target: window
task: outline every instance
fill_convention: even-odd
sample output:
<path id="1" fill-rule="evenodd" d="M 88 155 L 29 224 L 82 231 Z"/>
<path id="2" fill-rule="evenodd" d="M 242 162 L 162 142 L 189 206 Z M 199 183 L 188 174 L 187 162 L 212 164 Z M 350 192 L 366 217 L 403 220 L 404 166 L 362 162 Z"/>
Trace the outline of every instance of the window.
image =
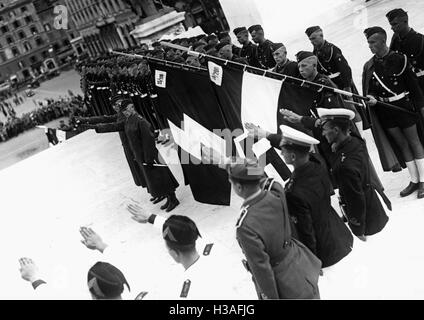
<path id="1" fill-rule="evenodd" d="M 30 58 L 30 62 L 33 64 L 37 62 L 37 60 L 38 60 L 36 56 L 31 56 Z"/>
<path id="2" fill-rule="evenodd" d="M 0 29 L 3 33 L 7 33 L 9 30 L 10 29 L 6 26 L 2 26 Z"/>
<path id="3" fill-rule="evenodd" d="M 32 21 L 33 23 L 33 19 L 32 16 L 26 16 L 24 19 L 27 24 L 31 23 Z"/>
<path id="4" fill-rule="evenodd" d="M 19 68 L 21 69 L 25 68 L 25 64 L 24 61 L 19 61 L 18 64 Z"/>
<path id="5" fill-rule="evenodd" d="M 51 29 L 51 27 L 49 23 L 45 23 L 44 26 L 45 31 L 50 31 Z"/>
<path id="6" fill-rule="evenodd" d="M 0 16 L 0 22 L 3 22 L 4 20 L 3 16 Z"/>
<path id="7" fill-rule="evenodd" d="M 26 69 L 22 71 L 22 73 L 25 79 L 28 78 L 32 77 L 31 76 L 30 72 Z"/>
<path id="8" fill-rule="evenodd" d="M 31 26 L 30 29 L 30 30 L 33 35 L 38 33 L 37 28 L 35 26 Z"/>
<path id="9" fill-rule="evenodd" d="M 8 36 L 7 35 L 6 40 L 8 44 L 12 44 L 14 41 L 12 37 L 10 36 Z"/>
<path id="10" fill-rule="evenodd" d="M 26 36 L 24 32 L 22 31 L 20 31 L 19 30 L 18 35 L 20 39 L 24 39 Z"/>
<path id="11" fill-rule="evenodd" d="M 69 40 L 68 39 L 64 39 L 66 40 L 63 40 L 63 46 L 69 46 L 70 44 Z"/>
<path id="12" fill-rule="evenodd" d="M 42 57 L 45 59 L 49 57 L 49 55 L 47 51 L 43 51 L 42 53 Z"/>
<path id="13" fill-rule="evenodd" d="M 54 51 L 58 51 L 60 49 L 60 45 L 58 43 L 54 43 L 53 47 Z"/>
<path id="14" fill-rule="evenodd" d="M 21 25 L 19 21 L 17 20 L 16 20 L 12 23 L 15 29 L 20 27 Z"/>
<path id="15" fill-rule="evenodd" d="M 32 50 L 32 47 L 30 43 L 26 41 L 25 43 L 24 41 L 24 48 L 26 52 Z"/>
<path id="16" fill-rule="evenodd" d="M 42 38 L 38 37 L 35 39 L 37 46 L 43 45 L 44 41 L 43 42 Z"/>
<path id="17" fill-rule="evenodd" d="M 7 61 L 7 58 L 4 52 L 2 50 L 0 53 L 0 61 L 4 62 Z"/>
<path id="18" fill-rule="evenodd" d="M 19 54 L 19 50 L 15 47 L 12 48 L 12 53 L 14 57 L 18 56 Z"/>
<path id="19" fill-rule="evenodd" d="M 75 36 L 73 32 L 71 32 L 70 35 L 71 39 L 74 39 L 75 37 Z"/>
<path id="20" fill-rule="evenodd" d="M 24 7 L 21 7 L 21 12 L 23 13 L 28 11 L 27 7 L 26 6 L 22 6 Z"/>

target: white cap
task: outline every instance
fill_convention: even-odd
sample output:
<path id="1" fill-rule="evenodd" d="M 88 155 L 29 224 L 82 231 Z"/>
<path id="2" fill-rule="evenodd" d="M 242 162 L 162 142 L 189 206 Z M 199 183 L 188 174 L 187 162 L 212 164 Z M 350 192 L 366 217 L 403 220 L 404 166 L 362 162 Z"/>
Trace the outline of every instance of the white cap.
<path id="1" fill-rule="evenodd" d="M 349 109 L 341 108 L 328 109 L 324 108 L 317 108 L 317 110 L 318 116 L 322 119 L 330 120 L 331 119 L 336 119 L 338 118 L 351 120 L 355 118 L 355 113 Z"/>
<path id="2" fill-rule="evenodd" d="M 291 127 L 285 125 L 281 125 L 280 128 L 282 132 L 282 138 L 281 145 L 295 145 L 309 147 L 312 145 L 320 144 L 319 140 L 316 139 L 306 134 Z"/>

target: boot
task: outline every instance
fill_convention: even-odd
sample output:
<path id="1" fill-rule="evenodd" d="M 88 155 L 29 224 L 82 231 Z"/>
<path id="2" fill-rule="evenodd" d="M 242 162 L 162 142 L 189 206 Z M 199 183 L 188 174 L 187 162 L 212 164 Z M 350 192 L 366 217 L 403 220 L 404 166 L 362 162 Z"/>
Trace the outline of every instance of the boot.
<path id="1" fill-rule="evenodd" d="M 159 196 L 161 197 L 157 197 L 156 200 L 153 201 L 153 204 L 156 204 L 162 201 L 167 197 L 165 196 Z"/>
<path id="2" fill-rule="evenodd" d="M 410 183 L 405 189 L 400 192 L 400 196 L 403 197 L 405 197 L 411 194 L 419 188 L 419 183 L 415 183 L 411 182 Z"/>
<path id="3" fill-rule="evenodd" d="M 179 205 L 179 202 L 177 198 L 176 197 L 175 193 L 173 193 L 169 195 L 169 204 L 165 211 L 168 212 L 172 211 L 175 207 Z"/>
<path id="4" fill-rule="evenodd" d="M 418 190 L 418 194 L 417 198 L 419 199 L 424 198 L 424 182 L 420 182 L 419 185 Z"/>
<path id="5" fill-rule="evenodd" d="M 165 204 L 160 207 L 161 210 L 165 210 L 169 205 L 170 201 L 170 197 L 168 194 L 167 199 L 167 200 Z"/>

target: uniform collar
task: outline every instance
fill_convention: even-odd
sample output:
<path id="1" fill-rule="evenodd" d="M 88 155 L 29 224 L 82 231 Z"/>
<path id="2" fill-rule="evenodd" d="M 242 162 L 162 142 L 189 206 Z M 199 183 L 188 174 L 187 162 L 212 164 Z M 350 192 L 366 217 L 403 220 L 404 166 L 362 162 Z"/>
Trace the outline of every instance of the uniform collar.
<path id="1" fill-rule="evenodd" d="M 313 164 L 310 159 L 309 161 L 304 164 L 300 167 L 295 169 L 292 174 L 292 179 L 296 179 L 301 177 L 304 176 L 309 175 L 309 170 L 310 172 L 313 166 Z"/>
<path id="2" fill-rule="evenodd" d="M 242 205 L 242 207 L 245 207 L 253 202 L 253 200 L 254 200 L 260 196 L 263 190 L 259 189 L 261 190 L 259 190 L 245 199 Z"/>

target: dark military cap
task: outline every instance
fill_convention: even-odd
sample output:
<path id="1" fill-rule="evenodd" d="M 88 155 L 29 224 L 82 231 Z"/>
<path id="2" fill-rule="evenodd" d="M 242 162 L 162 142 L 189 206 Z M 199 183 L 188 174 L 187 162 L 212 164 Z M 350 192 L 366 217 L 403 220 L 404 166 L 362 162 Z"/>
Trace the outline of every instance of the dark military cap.
<path id="1" fill-rule="evenodd" d="M 235 28 L 233 31 L 233 32 L 236 36 L 240 33 L 244 31 L 248 32 L 247 31 L 247 28 L 245 27 L 237 27 L 239 28 Z"/>
<path id="2" fill-rule="evenodd" d="M 314 56 L 315 56 L 313 52 L 303 51 L 301 51 L 296 54 L 296 58 L 298 63 L 302 61 L 307 58 Z"/>
<path id="3" fill-rule="evenodd" d="M 321 27 L 317 26 L 314 26 L 307 28 L 305 32 L 306 33 L 308 37 L 312 36 L 310 35 L 317 31 L 322 31 Z"/>
<path id="4" fill-rule="evenodd" d="M 90 292 L 96 297 L 102 299 L 108 299 L 115 298 L 121 295 L 124 289 L 125 284 L 130 291 L 130 287 L 125 277 L 121 271 L 114 266 L 108 263 L 104 262 L 98 262 L 91 267 L 88 273 L 87 278 L 88 287 Z"/>
<path id="5" fill-rule="evenodd" d="M 194 50 L 200 46 L 204 46 L 207 45 L 203 42 L 198 41 L 194 43 L 192 47 L 192 50 Z"/>
<path id="6" fill-rule="evenodd" d="M 258 181 L 264 177 L 264 168 L 259 165 L 258 162 L 247 158 L 243 159 L 234 159 L 233 157 L 233 162 L 228 166 L 227 171 L 229 176 L 238 180 L 245 181 Z"/>
<path id="7" fill-rule="evenodd" d="M 218 38 L 215 34 L 211 34 L 206 37 L 206 41 L 208 41 L 218 39 Z"/>
<path id="8" fill-rule="evenodd" d="M 283 47 L 286 48 L 284 44 L 282 43 L 275 43 L 272 49 L 273 49 L 273 53 L 274 52 Z"/>
<path id="9" fill-rule="evenodd" d="M 263 32 L 263 29 L 261 25 L 253 25 L 249 27 L 248 30 L 251 34 L 254 31 L 258 31 L 262 30 Z"/>
<path id="10" fill-rule="evenodd" d="M 386 31 L 382 28 L 377 26 L 373 26 L 375 27 L 371 27 L 364 30 L 364 33 L 367 39 L 371 37 L 373 35 L 377 33 L 380 33 L 385 35 L 386 37 L 387 35 Z"/>
<path id="11" fill-rule="evenodd" d="M 162 235 L 165 240 L 178 245 L 194 245 L 199 236 L 201 237 L 200 233 L 195 223 L 189 218 L 185 216 L 177 215 L 172 215 L 167 219 L 163 225 L 162 231 Z"/>
<path id="12" fill-rule="evenodd" d="M 225 38 L 229 36 L 229 33 L 227 32 L 221 32 L 218 34 L 218 38 L 221 42 L 221 39 Z"/>
<path id="13" fill-rule="evenodd" d="M 225 46 L 229 45 L 231 45 L 225 42 L 221 42 L 219 43 L 215 46 L 216 51 L 217 50 L 218 51 Z"/>
<path id="14" fill-rule="evenodd" d="M 112 96 L 110 99 L 111 104 L 115 104 L 117 102 L 121 100 L 125 100 L 125 97 L 119 94 L 115 94 L 117 95 Z"/>
<path id="15" fill-rule="evenodd" d="M 408 17 L 408 16 L 407 12 L 400 8 L 399 8 L 389 11 L 386 15 L 386 16 L 389 21 L 390 22 L 396 18 L 399 17 Z"/>

